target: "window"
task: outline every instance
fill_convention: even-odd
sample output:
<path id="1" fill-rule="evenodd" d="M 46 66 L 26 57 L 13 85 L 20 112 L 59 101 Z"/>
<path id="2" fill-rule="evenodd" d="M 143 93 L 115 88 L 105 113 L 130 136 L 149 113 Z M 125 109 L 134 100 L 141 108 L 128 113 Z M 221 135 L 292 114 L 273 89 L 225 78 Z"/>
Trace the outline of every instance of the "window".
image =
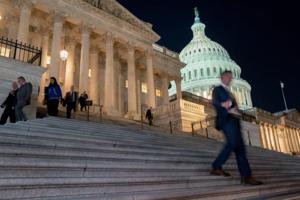
<path id="1" fill-rule="evenodd" d="M 186 81 L 186 74 L 184 72 L 183 76 L 183 80 Z"/>
<path id="2" fill-rule="evenodd" d="M 92 74 L 92 70 L 90 68 L 88 71 L 88 77 L 91 78 Z"/>
<path id="3" fill-rule="evenodd" d="M 204 70 L 202 68 L 200 69 L 201 77 L 205 76 L 204 75 Z"/>
<path id="4" fill-rule="evenodd" d="M 210 68 L 207 68 L 207 76 L 210 76 Z"/>
<path id="5" fill-rule="evenodd" d="M 128 88 L 128 80 L 126 80 L 125 83 L 125 87 Z"/>
<path id="6" fill-rule="evenodd" d="M 142 88 L 142 93 L 146 93 L 145 94 L 148 92 L 147 85 L 146 83 L 142 83 L 142 87 L 141 90 Z"/>
<path id="7" fill-rule="evenodd" d="M 192 78 L 191 71 L 189 71 L 189 80 Z"/>
<path id="8" fill-rule="evenodd" d="M 213 69 L 214 76 L 215 75 L 217 74 L 217 70 L 215 66 Z"/>
<path id="9" fill-rule="evenodd" d="M 156 89 L 156 95 L 157 97 L 161 97 L 161 90 L 160 89 Z"/>
<path id="10" fill-rule="evenodd" d="M 194 78 L 198 78 L 197 77 L 198 73 L 197 75 L 197 70 L 194 70 Z"/>
<path id="11" fill-rule="evenodd" d="M 10 53 L 10 49 L 2 47 L 0 47 L 0 56 L 9 57 Z"/>

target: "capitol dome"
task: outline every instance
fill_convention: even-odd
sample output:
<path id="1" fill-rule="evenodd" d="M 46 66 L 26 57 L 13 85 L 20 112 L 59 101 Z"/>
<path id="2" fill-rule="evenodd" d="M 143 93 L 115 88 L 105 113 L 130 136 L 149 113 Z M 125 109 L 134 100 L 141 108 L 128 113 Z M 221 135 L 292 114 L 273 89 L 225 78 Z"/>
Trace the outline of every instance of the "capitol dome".
<path id="1" fill-rule="evenodd" d="M 251 87 L 246 80 L 241 79 L 241 69 L 230 57 L 227 51 L 223 47 L 206 36 L 205 31 L 205 25 L 201 22 L 197 8 L 195 8 L 195 22 L 192 27 L 193 34 L 193 38 L 189 44 L 180 52 L 180 61 L 187 65 L 181 70 L 182 80 L 182 90 L 186 91 L 211 100 L 212 95 L 212 91 L 214 87 L 220 84 L 220 75 L 223 71 L 228 70 L 232 71 L 233 75 L 233 79 L 231 87 L 232 93 L 236 96 L 240 109 L 247 109 L 252 108 L 251 91 Z"/>

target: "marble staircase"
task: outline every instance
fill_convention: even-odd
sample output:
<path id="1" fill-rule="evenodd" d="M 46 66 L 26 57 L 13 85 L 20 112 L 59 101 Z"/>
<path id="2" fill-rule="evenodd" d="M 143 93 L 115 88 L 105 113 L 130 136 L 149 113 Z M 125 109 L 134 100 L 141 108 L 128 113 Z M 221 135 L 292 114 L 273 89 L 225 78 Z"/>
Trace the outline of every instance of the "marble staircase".
<path id="1" fill-rule="evenodd" d="M 241 185 L 234 157 L 231 158 L 225 167 L 229 172 L 233 174 L 233 178 L 227 178 L 210 176 L 208 172 L 211 163 L 222 146 L 220 142 L 178 133 L 172 135 L 162 132 L 158 129 L 146 128 L 142 130 L 138 124 L 121 121 L 104 120 L 100 123 L 71 120 L 60 118 L 46 118 L 14 124 L 9 124 L 0 127 L 0 199 L 45 200 L 185 200 L 208 199 L 300 199 L 300 158 L 252 147 L 248 149 L 249 159 L 255 175 L 259 179 L 266 183 L 261 186 L 247 186 Z"/>

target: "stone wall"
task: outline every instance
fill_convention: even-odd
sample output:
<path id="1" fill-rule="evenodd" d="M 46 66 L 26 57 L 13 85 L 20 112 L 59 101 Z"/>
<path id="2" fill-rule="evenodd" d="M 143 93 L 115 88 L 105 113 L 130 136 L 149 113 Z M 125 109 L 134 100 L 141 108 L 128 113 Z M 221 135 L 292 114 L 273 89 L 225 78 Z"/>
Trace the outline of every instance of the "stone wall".
<path id="1" fill-rule="evenodd" d="M 26 80 L 32 83 L 33 87 L 33 91 L 31 105 L 26 107 L 25 112 L 28 118 L 28 119 L 32 119 L 36 117 L 37 100 L 39 84 L 40 84 L 40 80 L 43 72 L 44 72 L 44 68 L 26 63 L 21 62 L 11 59 L 0 56 L 0 103 L 2 104 L 11 89 L 11 85 L 13 81 L 17 81 L 15 80 L 20 76 L 24 76 Z M 2 115 L 3 109 L 0 110 L 0 115 Z"/>

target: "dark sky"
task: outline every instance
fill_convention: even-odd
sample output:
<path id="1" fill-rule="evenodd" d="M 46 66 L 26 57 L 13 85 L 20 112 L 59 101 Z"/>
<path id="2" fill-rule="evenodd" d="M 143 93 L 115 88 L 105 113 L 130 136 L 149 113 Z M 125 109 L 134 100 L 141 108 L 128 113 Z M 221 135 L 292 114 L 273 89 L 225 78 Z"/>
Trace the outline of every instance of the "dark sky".
<path id="1" fill-rule="evenodd" d="M 191 26 L 194 20 L 193 8 L 197 6 L 199 10 L 201 21 L 206 24 L 206 33 L 208 37 L 222 45 L 229 53 L 232 59 L 236 61 L 242 69 L 242 77 L 248 81 L 252 86 L 252 98 L 255 107 L 259 107 L 267 110 L 273 112 L 279 111 L 284 109 L 280 86 L 280 81 L 285 82 L 285 91 L 289 108 L 296 108 L 300 111 L 300 82 L 299 78 L 300 58 L 300 32 L 298 29 L 300 18 L 300 11 L 298 10 L 297 1 L 291 0 L 280 1 L 278 4 L 271 0 L 163 0 L 118 0 L 121 4 L 138 17 L 143 20 L 152 24 L 154 29 L 161 37 L 159 44 L 165 46 L 174 51 L 179 52 L 185 47 L 192 38 Z"/>

